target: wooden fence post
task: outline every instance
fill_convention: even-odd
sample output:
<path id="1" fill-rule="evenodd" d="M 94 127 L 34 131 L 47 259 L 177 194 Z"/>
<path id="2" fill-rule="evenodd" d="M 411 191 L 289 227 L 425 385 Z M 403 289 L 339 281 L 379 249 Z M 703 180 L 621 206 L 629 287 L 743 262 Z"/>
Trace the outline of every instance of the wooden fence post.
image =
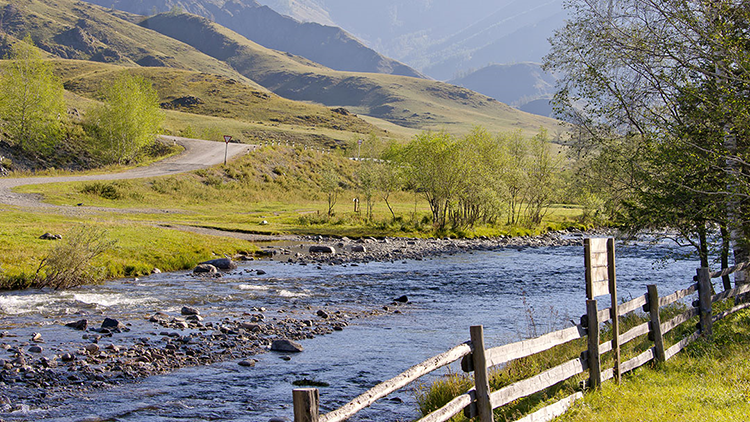
<path id="1" fill-rule="evenodd" d="M 613 375 L 616 383 L 620 383 L 621 377 L 620 342 L 619 334 L 620 336 L 619 319 L 618 300 L 616 280 L 615 253 L 615 239 L 610 237 L 607 241 L 607 262 L 609 291 L 611 300 L 610 315 L 612 323 L 612 349 L 614 357 Z"/>
<path id="2" fill-rule="evenodd" d="M 472 357 L 473 361 L 475 382 L 477 414 L 480 422 L 493 422 L 493 413 L 490 398 L 490 390 L 488 378 L 488 370 L 486 361 L 483 331 L 483 326 L 470 326 L 470 334 L 473 347 Z"/>
<path id="3" fill-rule="evenodd" d="M 712 336 L 712 306 L 711 295 L 712 288 L 710 270 L 707 268 L 701 268 L 697 270 L 698 280 L 699 300 L 700 322 L 700 328 L 701 334 L 708 337 Z"/>
<path id="4" fill-rule="evenodd" d="M 294 422 L 319 422 L 319 393 L 318 389 L 312 388 L 306 388 L 302 389 L 293 389 Z"/>
<path id="5" fill-rule="evenodd" d="M 650 328 L 655 346 L 655 357 L 657 362 L 665 362 L 666 358 L 659 311 L 659 299 L 657 287 L 656 285 L 647 285 L 648 293 L 648 305 L 650 316 Z"/>
<path id="6" fill-rule="evenodd" d="M 589 387 L 595 389 L 600 387 L 602 379 L 599 348 L 600 344 L 600 327 L 598 315 L 598 308 L 596 300 L 587 300 L 588 342 L 588 352 L 587 359 L 589 371 Z"/>

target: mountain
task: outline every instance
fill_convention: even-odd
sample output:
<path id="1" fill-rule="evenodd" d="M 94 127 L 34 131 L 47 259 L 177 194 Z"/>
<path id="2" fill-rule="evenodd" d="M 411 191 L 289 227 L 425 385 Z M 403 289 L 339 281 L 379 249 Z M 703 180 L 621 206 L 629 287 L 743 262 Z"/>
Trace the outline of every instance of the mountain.
<path id="1" fill-rule="evenodd" d="M 336 70 L 393 74 L 414 77 L 424 77 L 420 73 L 401 63 L 386 57 L 367 47 L 358 40 L 340 28 L 313 22 L 301 22 L 293 18 L 281 15 L 267 6 L 263 6 L 253 0 L 87 0 L 92 3 L 146 16 L 173 10 L 181 10 L 207 18 L 238 33 L 251 40 L 268 48 L 282 51 L 301 56 Z"/>
<path id="2" fill-rule="evenodd" d="M 266 91 L 254 82 L 238 73 L 226 63 L 208 56 L 183 43 L 141 27 L 106 12 L 98 6 L 70 0 L 43 1 L 35 0 L 24 1 L 0 0 L 0 33 L 4 40 L 0 46 L 0 58 L 6 54 L 8 43 L 5 37 L 22 38 L 29 32 L 36 45 L 54 57 L 120 64 L 125 66 L 168 67 L 216 74 L 239 80 L 260 90 Z"/>
<path id="3" fill-rule="evenodd" d="M 535 114 L 550 116 L 551 110 L 549 106 L 549 100 L 554 95 L 556 78 L 543 70 L 538 63 L 520 63 L 511 65 L 491 65 L 452 80 L 449 83 L 465 87 L 496 99 L 525 111 Z"/>
<path id="4" fill-rule="evenodd" d="M 301 19 L 316 20 L 316 15 L 327 22 L 332 21 L 381 53 L 406 63 L 433 78 L 446 81 L 471 68 L 480 68 L 492 63 L 539 62 L 549 49 L 547 40 L 562 23 L 567 15 L 563 7 L 563 0 L 467 0 L 459 2 L 452 0 L 383 0 L 375 2 L 367 0 L 257 0 L 283 13 Z"/>
<path id="5" fill-rule="evenodd" d="M 557 127 L 557 121 L 523 113 L 493 99 L 470 90 L 441 82 L 393 75 L 334 71 L 292 55 L 265 48 L 205 18 L 184 13 L 164 13 L 145 19 L 141 25 L 192 46 L 216 59 L 227 62 L 237 71 L 283 97 L 301 101 L 311 101 L 334 107 L 346 107 L 356 113 L 383 119 L 404 127 L 419 129 L 437 129 L 451 127 L 457 131 L 468 131 L 475 125 L 483 125 L 493 132 L 515 128 L 534 133 L 540 126 Z"/>

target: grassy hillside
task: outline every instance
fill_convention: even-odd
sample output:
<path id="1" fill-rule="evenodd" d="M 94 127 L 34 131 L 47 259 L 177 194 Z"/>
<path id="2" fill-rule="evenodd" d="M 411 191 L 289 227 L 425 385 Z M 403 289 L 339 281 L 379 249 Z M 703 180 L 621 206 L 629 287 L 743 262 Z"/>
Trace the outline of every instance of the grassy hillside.
<path id="1" fill-rule="evenodd" d="M 239 80 L 258 89 L 262 88 L 221 61 L 208 56 L 185 44 L 112 15 L 101 7 L 73 0 L 30 0 L 26 1 L 0 0 L 0 56 L 5 55 L 10 40 L 23 38 L 29 32 L 36 45 L 54 57 L 120 64 L 124 66 L 163 67 L 198 71 L 220 75 Z"/>
<path id="2" fill-rule="evenodd" d="M 495 100 L 467 89 L 440 82 L 399 76 L 335 71 L 292 55 L 267 49 L 239 35 L 204 18 L 188 14 L 164 13 L 144 20 L 141 25 L 186 43 L 219 60 L 225 61 L 239 72 L 284 97 L 296 100 L 317 102 L 330 106 L 344 106 L 357 113 L 375 117 L 410 128 L 429 129 L 446 129 L 456 132 L 465 132 L 475 125 L 481 125 L 492 131 L 522 130 L 532 134 L 542 127 L 555 130 L 558 124 L 554 120 L 521 112 Z"/>
<path id="3" fill-rule="evenodd" d="M 75 60 L 54 60 L 56 72 L 63 79 L 66 89 L 78 95 L 97 100 L 102 87 L 120 72 L 128 72 L 140 75 L 152 82 L 160 97 L 162 108 L 192 114 L 219 117 L 223 119 L 236 120 L 272 129 L 288 128 L 293 126 L 342 132 L 347 133 L 337 136 L 348 140 L 352 133 L 369 134 L 385 134 L 376 127 L 343 110 L 334 110 L 318 105 L 287 100 L 267 91 L 224 76 L 167 68 L 129 68 L 113 65 Z"/>

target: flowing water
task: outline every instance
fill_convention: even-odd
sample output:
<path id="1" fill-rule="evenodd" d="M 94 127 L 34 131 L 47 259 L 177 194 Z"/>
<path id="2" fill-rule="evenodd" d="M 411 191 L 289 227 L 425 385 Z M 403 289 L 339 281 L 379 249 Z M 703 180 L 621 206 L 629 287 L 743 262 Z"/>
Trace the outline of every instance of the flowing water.
<path id="1" fill-rule="evenodd" d="M 310 379 L 330 384 L 320 389 L 322 412 L 332 410 L 381 381 L 397 375 L 409 367 L 469 339 L 469 326 L 481 324 L 485 327 L 486 344 L 491 347 L 569 325 L 586 311 L 582 246 L 501 250 L 459 254 L 417 261 L 375 263 L 340 266 L 298 266 L 269 261 L 248 263 L 233 275 L 204 281 L 182 273 L 156 275 L 136 281 L 126 279 L 64 292 L 10 292 L 0 297 L 0 330 L 13 329 L 23 339 L 35 331 L 60 345 L 80 339 L 81 332 L 60 329 L 60 325 L 80 317 L 109 316 L 132 322 L 132 331 L 118 336 L 138 336 L 139 330 L 150 329 L 145 319 L 156 311 L 178 313 L 183 305 L 195 306 L 208 317 L 236 316 L 255 308 L 266 307 L 266 315 L 300 315 L 322 308 L 347 311 L 379 308 L 401 295 L 408 295 L 410 304 L 397 308 L 403 312 L 355 320 L 345 330 L 301 342 L 306 350 L 284 361 L 281 354 L 271 352 L 256 356 L 259 361 L 254 368 L 241 367 L 235 361 L 190 368 L 62 400 L 51 409 L 25 409 L 0 416 L 2 420 L 117 421 L 266 421 L 274 417 L 292 420 L 291 393 L 294 380 Z M 698 262 L 682 256 L 689 251 L 664 242 L 656 245 L 639 244 L 617 246 L 618 291 L 622 300 L 644 294 L 646 285 L 655 283 L 665 295 L 690 284 Z M 397 392 L 364 412 L 354 420 L 412 420 L 418 416 L 412 388 Z M 249 268 L 265 270 L 266 274 L 257 277 Z"/>

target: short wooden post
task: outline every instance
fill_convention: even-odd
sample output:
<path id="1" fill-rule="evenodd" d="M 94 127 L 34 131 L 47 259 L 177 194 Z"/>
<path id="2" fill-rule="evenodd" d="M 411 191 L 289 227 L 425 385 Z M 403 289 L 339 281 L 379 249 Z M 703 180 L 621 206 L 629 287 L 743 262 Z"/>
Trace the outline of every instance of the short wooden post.
<path id="1" fill-rule="evenodd" d="M 319 393 L 318 389 L 312 388 L 306 388 L 302 389 L 293 389 L 294 422 L 319 422 Z"/>
<path id="2" fill-rule="evenodd" d="M 657 287 L 656 285 L 647 285 L 648 293 L 648 307 L 650 315 L 650 328 L 655 346 L 655 358 L 657 362 L 665 362 L 666 358 L 659 311 L 659 299 Z"/>
<path id="3" fill-rule="evenodd" d="M 473 353 L 472 351 L 475 382 L 477 414 L 479 422 L 493 422 L 493 413 L 490 398 L 490 390 L 488 378 L 488 370 L 486 361 L 483 331 L 483 326 L 470 326 L 470 334 L 473 347 Z"/>
<path id="4" fill-rule="evenodd" d="M 614 364 L 613 371 L 615 382 L 619 383 L 621 378 L 620 341 L 619 337 L 620 331 L 619 324 L 618 297 L 617 292 L 615 258 L 615 239 L 610 237 L 607 241 L 607 262 L 609 290 L 611 299 L 610 316 L 612 323 L 612 348 L 614 360 Z"/>
<path id="5" fill-rule="evenodd" d="M 699 301 L 700 323 L 700 328 L 701 334 L 708 337 L 712 336 L 712 306 L 711 297 L 712 288 L 710 270 L 707 268 L 701 268 L 697 270 L 698 279 Z"/>
<path id="6" fill-rule="evenodd" d="M 587 360 L 589 371 L 589 387 L 593 389 L 599 388 L 602 382 L 602 378 L 599 348 L 600 344 L 600 327 L 598 315 L 598 306 L 596 300 L 587 300 L 588 340 L 588 353 Z"/>

